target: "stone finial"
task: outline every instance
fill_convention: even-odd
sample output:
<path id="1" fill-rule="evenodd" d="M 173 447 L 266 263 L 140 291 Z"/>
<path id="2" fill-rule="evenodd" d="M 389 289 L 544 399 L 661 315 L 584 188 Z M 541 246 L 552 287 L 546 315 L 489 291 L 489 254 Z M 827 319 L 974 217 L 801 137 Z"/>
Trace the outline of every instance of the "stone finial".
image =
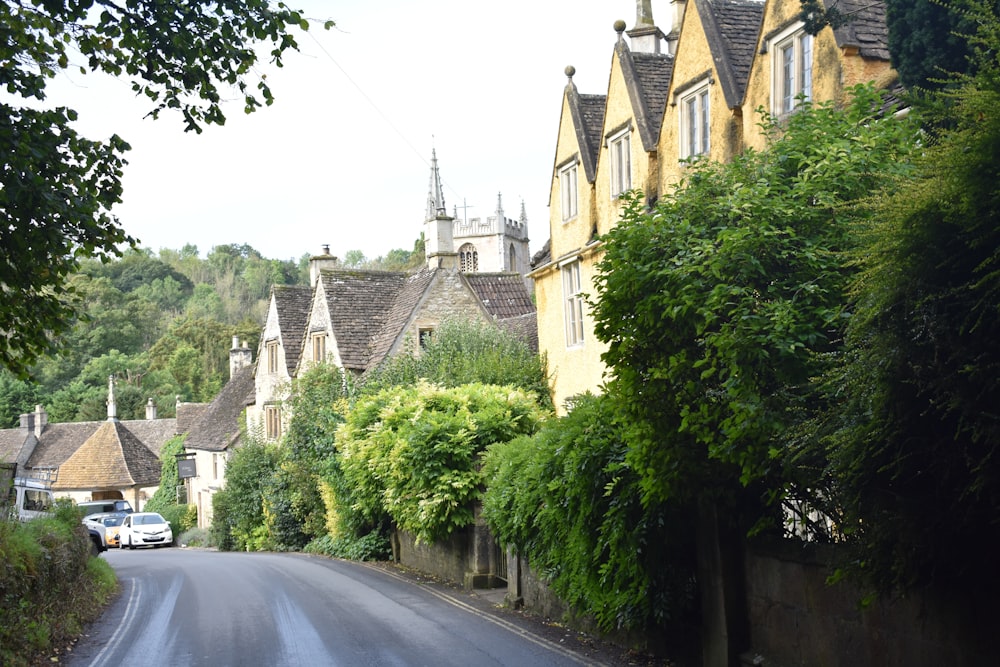
<path id="1" fill-rule="evenodd" d="M 615 22 L 613 26 L 618 36 L 618 40 L 619 42 L 623 41 L 623 34 L 626 29 L 626 25 L 625 21 L 619 19 Z"/>
<path id="2" fill-rule="evenodd" d="M 114 376 L 113 374 L 109 376 L 107 407 L 107 421 L 118 421 L 116 401 L 114 387 L 115 387 Z"/>
<path id="3" fill-rule="evenodd" d="M 575 67 L 569 64 L 564 70 L 565 75 L 566 75 L 570 82 L 572 82 L 572 79 L 576 72 Z"/>

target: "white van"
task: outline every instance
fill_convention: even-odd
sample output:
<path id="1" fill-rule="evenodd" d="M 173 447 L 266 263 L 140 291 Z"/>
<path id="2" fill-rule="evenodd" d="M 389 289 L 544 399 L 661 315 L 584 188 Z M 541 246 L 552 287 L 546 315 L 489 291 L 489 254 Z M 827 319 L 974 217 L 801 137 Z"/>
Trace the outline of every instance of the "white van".
<path id="1" fill-rule="evenodd" d="M 30 478 L 15 477 L 8 496 L 7 502 L 4 507 L 12 516 L 16 516 L 19 520 L 24 521 L 30 520 L 40 516 L 50 516 L 54 503 L 54 498 L 48 482 Z"/>

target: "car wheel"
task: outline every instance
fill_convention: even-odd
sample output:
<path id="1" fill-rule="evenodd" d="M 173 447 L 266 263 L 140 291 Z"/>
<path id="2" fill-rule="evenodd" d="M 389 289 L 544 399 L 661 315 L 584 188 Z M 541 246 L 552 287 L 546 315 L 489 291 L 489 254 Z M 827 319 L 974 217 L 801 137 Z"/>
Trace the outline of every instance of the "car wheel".
<path id="1" fill-rule="evenodd" d="M 130 536 L 129 538 L 129 542 L 128 547 L 130 550 L 134 550 L 136 547 L 134 543 L 132 541 Z"/>

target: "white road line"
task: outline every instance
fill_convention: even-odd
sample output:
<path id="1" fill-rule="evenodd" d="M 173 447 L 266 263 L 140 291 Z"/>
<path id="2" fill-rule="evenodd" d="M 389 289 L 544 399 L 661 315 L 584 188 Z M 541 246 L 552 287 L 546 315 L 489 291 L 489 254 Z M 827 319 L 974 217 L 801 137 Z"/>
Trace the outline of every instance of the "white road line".
<path id="1" fill-rule="evenodd" d="M 136 583 L 136 579 L 128 579 L 129 587 L 129 591 L 128 602 L 121 623 L 118 624 L 110 640 L 98 654 L 90 664 L 91 667 L 98 667 L 103 664 L 106 659 L 106 654 L 116 649 L 118 645 L 122 642 L 130 625 L 138 610 L 138 604 L 141 597 L 141 592 Z"/>

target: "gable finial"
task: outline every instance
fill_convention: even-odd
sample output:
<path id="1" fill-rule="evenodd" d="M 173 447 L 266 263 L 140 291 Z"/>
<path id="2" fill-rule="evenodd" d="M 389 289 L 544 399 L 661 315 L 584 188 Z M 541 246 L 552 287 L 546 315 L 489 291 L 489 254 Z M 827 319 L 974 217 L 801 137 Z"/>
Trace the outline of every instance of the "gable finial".
<path id="1" fill-rule="evenodd" d="M 115 384 L 114 376 L 113 374 L 109 376 L 108 388 L 107 411 L 107 421 L 118 421 L 116 404 L 115 391 L 114 392 Z"/>

